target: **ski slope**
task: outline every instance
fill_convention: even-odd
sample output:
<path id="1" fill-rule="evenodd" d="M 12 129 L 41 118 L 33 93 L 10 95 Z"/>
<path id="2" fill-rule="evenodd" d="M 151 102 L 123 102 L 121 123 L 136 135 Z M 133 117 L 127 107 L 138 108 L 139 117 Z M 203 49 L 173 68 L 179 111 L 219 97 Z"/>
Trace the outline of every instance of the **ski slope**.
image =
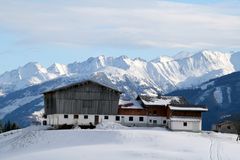
<path id="1" fill-rule="evenodd" d="M 25 129 L 0 134 L 0 160 L 7 160 L 72 160 L 76 159 L 83 160 L 95 160 L 99 159 L 110 160 L 163 160 L 239 160 L 240 144 L 235 141 L 237 135 L 202 132 L 204 133 L 177 132 L 173 132 L 160 128 L 138 128 L 110 127 L 102 126 L 92 130 L 83 130 L 79 129 L 67 130 L 43 130 L 37 127 L 29 127 Z"/>

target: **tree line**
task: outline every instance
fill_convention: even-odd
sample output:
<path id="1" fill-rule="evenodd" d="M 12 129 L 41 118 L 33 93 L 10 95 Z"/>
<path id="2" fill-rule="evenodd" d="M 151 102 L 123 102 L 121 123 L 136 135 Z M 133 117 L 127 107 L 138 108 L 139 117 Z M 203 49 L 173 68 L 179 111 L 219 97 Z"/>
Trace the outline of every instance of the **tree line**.
<path id="1" fill-rule="evenodd" d="M 0 133 L 6 132 L 12 130 L 20 129 L 20 128 L 15 122 L 11 122 L 9 121 L 4 123 L 0 121 Z"/>

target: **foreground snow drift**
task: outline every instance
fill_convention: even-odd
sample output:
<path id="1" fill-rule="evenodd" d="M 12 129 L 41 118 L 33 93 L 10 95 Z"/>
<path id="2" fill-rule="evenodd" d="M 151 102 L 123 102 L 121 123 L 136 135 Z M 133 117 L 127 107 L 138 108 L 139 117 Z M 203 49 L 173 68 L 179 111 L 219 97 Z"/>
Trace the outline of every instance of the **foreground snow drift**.
<path id="1" fill-rule="evenodd" d="M 227 134 L 205 133 L 172 132 L 159 128 L 129 128 L 109 129 L 103 128 L 105 129 L 83 130 L 78 129 L 72 130 L 41 130 L 31 127 L 26 129 L 0 134 L 0 159 L 9 160 L 17 160 L 21 159 L 26 160 L 46 160 L 54 159 L 61 160 L 72 159 L 93 160 L 97 159 L 112 160 L 130 160 L 134 159 L 141 160 L 149 160 L 153 159 L 170 160 L 182 159 L 187 160 L 205 160 L 209 159 L 213 160 L 218 159 L 237 160 L 239 159 L 240 143 L 238 144 L 235 140 L 236 136 Z"/>

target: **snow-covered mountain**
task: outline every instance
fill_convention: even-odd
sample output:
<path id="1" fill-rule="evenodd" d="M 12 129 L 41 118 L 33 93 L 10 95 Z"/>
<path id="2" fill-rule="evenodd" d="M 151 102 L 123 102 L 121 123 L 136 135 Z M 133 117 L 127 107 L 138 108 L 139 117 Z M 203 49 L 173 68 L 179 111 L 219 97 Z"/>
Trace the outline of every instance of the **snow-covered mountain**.
<path id="1" fill-rule="evenodd" d="M 101 79 L 115 84 L 120 81 L 123 82 L 130 81 L 145 88 L 150 87 L 157 91 L 152 93 L 162 92 L 166 93 L 177 88 L 188 87 L 197 85 L 212 78 L 218 77 L 235 71 L 240 70 L 240 66 L 238 62 L 240 59 L 240 52 L 236 53 L 225 53 L 221 52 L 204 50 L 195 54 L 184 52 L 179 53 L 175 56 L 171 57 L 164 56 L 150 61 L 146 61 L 139 58 L 135 59 L 131 59 L 125 56 L 117 57 L 118 58 L 101 56 L 97 57 L 92 57 L 83 62 L 76 62 L 66 65 L 56 63 L 48 68 L 46 68 L 37 63 L 29 63 L 15 70 L 6 72 L 0 76 L 0 95 L 2 95 L 21 89 L 57 78 L 65 76 L 71 77 L 82 76 L 88 77 L 92 75 L 96 75 L 98 79 Z"/>
<path id="2" fill-rule="evenodd" d="M 39 64 L 35 62 L 32 62 L 27 64 L 22 67 L 19 67 L 18 69 L 7 72 L 3 73 L 5 74 L 0 75 L 0 86 L 2 94 L 5 92 L 6 93 L 7 93 L 34 85 L 39 84 L 46 81 L 59 77 L 59 76 L 67 74 L 67 70 L 66 66 L 58 64 L 54 64 L 48 68 L 46 68 Z"/>
<path id="3" fill-rule="evenodd" d="M 124 96 L 135 98 L 139 94 L 143 93 L 144 94 L 155 95 L 161 93 L 166 93 L 178 89 L 197 87 L 201 83 L 217 77 L 231 73 L 240 69 L 238 59 L 239 61 L 240 52 L 232 53 L 227 53 L 208 51 L 202 51 L 192 55 L 183 54 L 176 59 L 173 57 L 162 57 L 150 61 L 146 61 L 139 58 L 131 59 L 125 56 L 117 57 L 117 58 L 101 56 L 93 58 L 93 57 L 83 62 L 75 62 L 67 65 L 55 64 L 46 69 L 38 63 L 30 63 L 13 71 L 7 72 L 0 76 L 0 99 L 0 119 L 16 121 L 23 126 L 29 125 L 32 121 L 31 116 L 33 112 L 40 110 L 43 108 L 42 92 L 47 90 L 83 80 L 84 79 L 91 79 L 99 81 L 107 85 L 112 86 L 126 93 Z"/>

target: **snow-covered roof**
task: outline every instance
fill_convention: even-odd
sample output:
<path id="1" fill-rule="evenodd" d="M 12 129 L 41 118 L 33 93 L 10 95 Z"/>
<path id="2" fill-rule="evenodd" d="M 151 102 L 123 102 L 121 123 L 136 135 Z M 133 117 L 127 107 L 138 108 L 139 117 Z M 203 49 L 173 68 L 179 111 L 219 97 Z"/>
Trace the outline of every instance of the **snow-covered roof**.
<path id="1" fill-rule="evenodd" d="M 186 104 L 187 102 L 183 97 L 177 96 L 161 96 L 155 97 L 143 96 L 139 96 L 140 100 L 142 101 L 144 105 L 149 106 L 159 105 L 160 106 L 166 106 L 172 104 Z"/>
<path id="2" fill-rule="evenodd" d="M 170 110 L 185 111 L 208 111 L 208 109 L 206 107 L 202 106 L 190 105 L 192 106 L 187 105 L 189 106 L 185 105 L 187 106 L 173 106 L 171 105 L 169 106 Z"/>
<path id="3" fill-rule="evenodd" d="M 54 89 L 44 92 L 43 93 L 43 94 L 47 93 L 54 92 L 66 89 L 77 85 L 82 85 L 86 84 L 90 82 L 90 83 L 94 83 L 104 87 L 108 88 L 117 92 L 122 93 L 122 92 L 118 90 L 118 89 L 111 86 L 105 85 L 107 84 L 103 84 L 100 82 L 98 82 L 94 80 L 85 80 L 81 81 L 77 83 L 75 83 L 61 87 Z"/>
<path id="4" fill-rule="evenodd" d="M 135 100 L 124 100 L 120 99 L 119 101 L 119 105 L 121 108 L 132 109 L 143 109 L 143 108 L 139 102 Z"/>

